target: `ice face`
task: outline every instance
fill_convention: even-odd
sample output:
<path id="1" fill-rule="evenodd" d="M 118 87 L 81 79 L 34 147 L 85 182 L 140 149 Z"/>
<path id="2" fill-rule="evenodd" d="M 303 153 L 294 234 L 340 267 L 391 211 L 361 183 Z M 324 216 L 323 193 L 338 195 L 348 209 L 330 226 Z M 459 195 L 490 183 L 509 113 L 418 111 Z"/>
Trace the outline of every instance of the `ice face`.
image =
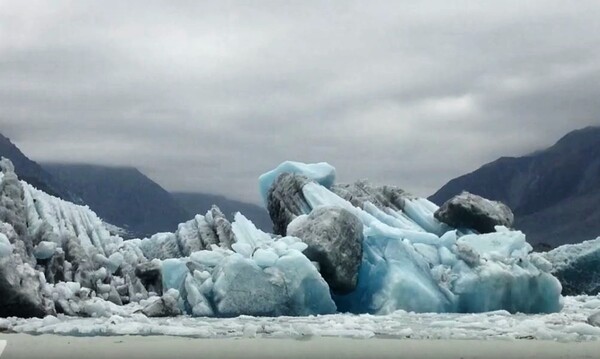
<path id="1" fill-rule="evenodd" d="M 261 196 L 265 204 L 267 204 L 268 193 L 271 186 L 280 174 L 285 173 L 300 174 L 318 183 L 327 188 L 331 187 L 335 181 L 336 172 L 334 167 L 325 162 L 313 164 L 307 164 L 299 162 L 287 161 L 281 164 L 275 169 L 264 174 L 259 177 L 259 188 Z"/>
<path id="2" fill-rule="evenodd" d="M 552 273 L 559 278 L 563 286 L 563 295 L 577 295 L 582 294 L 597 295 L 600 291 L 600 238 L 576 244 L 563 245 L 543 255 L 552 264 Z"/>

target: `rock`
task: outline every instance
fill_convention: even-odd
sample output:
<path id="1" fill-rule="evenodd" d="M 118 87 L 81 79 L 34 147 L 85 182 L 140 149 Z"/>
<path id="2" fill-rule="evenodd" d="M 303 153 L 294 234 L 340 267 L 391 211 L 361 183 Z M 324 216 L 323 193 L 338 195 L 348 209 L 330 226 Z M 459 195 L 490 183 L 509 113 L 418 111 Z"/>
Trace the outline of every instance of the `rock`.
<path id="1" fill-rule="evenodd" d="M 135 272 L 135 276 L 139 278 L 144 287 L 148 289 L 157 293 L 162 293 L 162 284 L 161 265 L 160 261 L 155 260 L 153 261 L 147 262 L 137 265 Z"/>
<path id="2" fill-rule="evenodd" d="M 217 244 L 221 247 L 231 249 L 231 245 L 235 242 L 234 237 L 231 227 L 231 223 L 227 219 L 218 206 L 212 205 L 210 212 L 212 221 L 210 223 L 217 238 L 218 238 L 218 242 L 213 244 Z M 211 243 L 207 243 L 205 240 L 205 248 L 209 249 Z"/>
<path id="3" fill-rule="evenodd" d="M 397 211 L 404 209 L 405 203 L 405 199 L 410 198 L 415 198 L 414 196 L 395 186 L 375 186 L 365 180 L 361 180 L 351 184 L 337 184 L 332 187 L 331 191 L 351 203 L 355 206 L 364 209 L 365 202 L 370 202 L 380 209 L 390 208 Z"/>
<path id="4" fill-rule="evenodd" d="M 600 327 L 600 312 L 597 312 L 588 317 L 587 321 L 588 323 L 589 324 L 596 327 Z"/>
<path id="5" fill-rule="evenodd" d="M 463 192 L 444 203 L 434 214 L 435 218 L 441 222 L 445 223 L 454 228 L 466 228 L 473 229 L 481 233 L 490 233 L 495 231 L 495 226 L 502 225 L 500 226 L 511 227 L 514 219 L 513 213 L 507 206 L 500 202 L 492 201 L 467 192 Z"/>
<path id="6" fill-rule="evenodd" d="M 142 309 L 142 313 L 149 317 L 163 317 L 176 316 L 181 314 L 181 311 L 178 305 L 179 296 L 179 292 L 174 289 L 169 289 L 162 297 L 149 304 Z"/>
<path id="7" fill-rule="evenodd" d="M 363 224 L 357 217 L 347 210 L 337 207 L 318 207 L 308 215 L 299 217 L 288 226 L 288 235 L 300 238 L 308 247 L 303 253 L 311 260 L 319 264 L 321 274 L 335 294 L 347 294 L 356 288 L 358 276 L 358 272 L 362 258 Z"/>
<path id="8" fill-rule="evenodd" d="M 309 213 L 311 208 L 306 201 L 302 192 L 303 186 L 312 180 L 302 175 L 287 173 L 283 173 L 278 176 L 269 189 L 267 199 L 267 209 L 272 220 L 274 233 L 285 237 L 288 224 L 300 215 Z"/>

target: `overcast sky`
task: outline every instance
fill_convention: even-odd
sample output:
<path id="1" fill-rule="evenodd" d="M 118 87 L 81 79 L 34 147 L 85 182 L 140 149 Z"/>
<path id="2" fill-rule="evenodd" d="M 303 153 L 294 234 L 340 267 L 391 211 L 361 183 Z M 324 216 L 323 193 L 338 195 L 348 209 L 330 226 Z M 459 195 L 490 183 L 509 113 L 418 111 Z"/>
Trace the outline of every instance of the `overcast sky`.
<path id="1" fill-rule="evenodd" d="M 550 145 L 569 130 L 600 123 L 600 1 L 579 1 L 349 1 L 46 1 L 0 0 L 0 132 L 11 138 L 30 158 L 39 161 L 134 165 L 169 190 L 205 191 L 258 203 L 257 176 L 287 159 L 309 162 L 328 161 L 337 168 L 339 182 L 367 178 L 375 182 L 398 185 L 418 195 L 429 195 L 453 177 L 469 172 L 500 156 L 524 154 Z"/>

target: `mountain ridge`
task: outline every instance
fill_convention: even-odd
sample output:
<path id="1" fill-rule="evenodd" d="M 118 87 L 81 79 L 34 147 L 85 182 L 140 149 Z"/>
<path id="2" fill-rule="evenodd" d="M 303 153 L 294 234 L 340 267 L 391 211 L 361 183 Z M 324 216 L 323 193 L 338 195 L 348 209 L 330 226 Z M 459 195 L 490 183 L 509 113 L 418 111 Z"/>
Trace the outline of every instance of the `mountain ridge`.
<path id="1" fill-rule="evenodd" d="M 82 200 L 71 193 L 50 174 L 38 163 L 29 158 L 7 137 L 0 133 L 0 156 L 10 159 L 15 167 L 15 171 L 19 178 L 25 181 L 35 187 L 49 194 L 77 204 L 81 204 Z"/>
<path id="2" fill-rule="evenodd" d="M 465 190 L 493 200 L 499 200 L 510 206 L 515 214 L 515 227 L 524 231 L 532 243 L 548 243 L 554 245 L 578 242 L 600 236 L 600 211 L 597 207 L 600 202 L 600 126 L 591 126 L 570 132 L 562 137 L 552 146 L 521 157 L 503 157 L 482 166 L 476 170 L 451 180 L 428 199 L 440 205 L 453 196 Z"/>

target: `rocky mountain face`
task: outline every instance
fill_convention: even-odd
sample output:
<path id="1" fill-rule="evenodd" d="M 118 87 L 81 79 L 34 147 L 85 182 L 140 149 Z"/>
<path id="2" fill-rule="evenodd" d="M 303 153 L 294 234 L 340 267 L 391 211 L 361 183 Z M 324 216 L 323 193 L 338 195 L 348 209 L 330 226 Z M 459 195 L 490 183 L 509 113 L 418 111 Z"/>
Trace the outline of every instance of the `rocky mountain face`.
<path id="1" fill-rule="evenodd" d="M 254 223 L 257 228 L 267 232 L 272 232 L 273 225 L 266 209 L 257 205 L 249 203 L 233 200 L 222 196 L 203 193 L 173 192 L 171 194 L 175 199 L 187 212 L 190 218 L 196 214 L 206 213 L 214 205 L 218 206 L 228 218 L 232 218 L 236 212 L 241 212 Z"/>
<path id="2" fill-rule="evenodd" d="M 19 178 L 27 182 L 37 188 L 51 195 L 76 203 L 81 203 L 81 199 L 71 193 L 58 181 L 37 163 L 33 161 L 23 154 L 19 148 L 10 141 L 11 140 L 0 133 L 0 157 L 4 157 L 10 160 L 14 165 L 15 171 Z"/>
<path id="3" fill-rule="evenodd" d="M 455 195 L 465 191 L 507 204 L 513 210 L 515 217 L 514 226 L 527 234 L 528 241 L 532 243 L 544 243 L 554 246 L 596 238 L 600 233 L 600 153 L 600 127 L 589 127 L 569 133 L 548 149 L 521 157 L 504 157 L 485 165 L 473 172 L 454 179 L 449 182 L 428 199 L 440 205 Z"/>
<path id="4" fill-rule="evenodd" d="M 190 218 L 189 214 L 182 208 L 166 190 L 135 168 L 129 167 L 109 167 L 94 165 L 64 164 L 44 164 L 44 169 L 66 186 L 96 212 L 101 218 L 110 223 L 128 230 L 132 235 L 145 236 L 158 232 L 174 231 L 180 223 Z"/>

